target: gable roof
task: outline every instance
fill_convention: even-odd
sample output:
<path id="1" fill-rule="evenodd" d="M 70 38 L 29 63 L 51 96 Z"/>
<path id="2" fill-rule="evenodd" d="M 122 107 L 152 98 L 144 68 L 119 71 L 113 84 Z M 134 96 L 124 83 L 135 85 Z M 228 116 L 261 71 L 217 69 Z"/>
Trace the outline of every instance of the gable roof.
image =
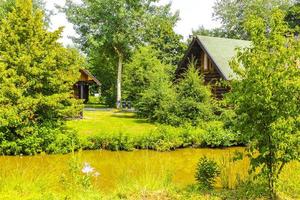
<path id="1" fill-rule="evenodd" d="M 188 55 L 191 50 L 193 45 L 198 44 L 207 53 L 210 58 L 215 64 L 218 69 L 218 70 L 226 80 L 229 80 L 236 77 L 235 73 L 233 71 L 229 65 L 230 60 L 235 56 L 236 56 L 236 48 L 241 48 L 250 47 L 251 43 L 251 41 L 232 39 L 204 36 L 198 36 L 194 37 L 192 42 L 183 60 L 187 58 Z M 183 63 L 181 62 L 180 66 Z"/>
<path id="2" fill-rule="evenodd" d="M 229 80 L 236 77 L 235 76 L 235 75 L 229 64 L 230 60 L 235 56 L 236 56 L 236 50 L 237 48 L 241 48 L 250 47 L 251 43 L 250 41 L 231 39 L 214 37 L 202 36 L 197 36 L 197 38 L 202 45 L 202 46 L 207 53 L 211 58 L 217 66 L 225 78 L 225 79 Z"/>
<path id="3" fill-rule="evenodd" d="M 101 86 L 101 85 L 100 81 L 87 70 L 85 69 L 80 69 L 80 72 L 86 75 L 90 78 L 99 86 Z"/>

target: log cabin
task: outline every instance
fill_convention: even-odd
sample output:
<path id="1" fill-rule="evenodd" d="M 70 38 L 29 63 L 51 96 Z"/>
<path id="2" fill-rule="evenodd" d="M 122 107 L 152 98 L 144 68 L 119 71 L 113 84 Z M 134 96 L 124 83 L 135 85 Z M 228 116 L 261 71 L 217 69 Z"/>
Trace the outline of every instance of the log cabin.
<path id="1" fill-rule="evenodd" d="M 203 36 L 194 36 L 190 44 L 188 49 L 183 58 L 179 64 L 175 74 L 176 80 L 180 79 L 184 73 L 187 69 L 191 61 L 195 62 L 196 66 L 200 73 L 204 78 L 205 84 L 211 85 L 212 93 L 217 99 L 221 99 L 223 96 L 223 94 L 229 91 L 228 87 L 221 86 L 217 83 L 223 80 L 228 81 L 237 77 L 229 65 L 229 61 L 236 55 L 236 48 L 240 48 L 249 47 L 251 43 L 250 41 L 232 39 L 222 38 Z"/>
<path id="2" fill-rule="evenodd" d="M 91 85 L 95 85 L 99 87 L 101 86 L 101 85 L 100 81 L 95 78 L 88 70 L 84 69 L 80 69 L 79 71 L 80 73 L 80 77 L 77 83 L 73 85 L 74 95 L 77 99 L 81 99 L 84 100 L 84 103 L 87 103 L 89 99 L 89 95 L 90 87 Z"/>

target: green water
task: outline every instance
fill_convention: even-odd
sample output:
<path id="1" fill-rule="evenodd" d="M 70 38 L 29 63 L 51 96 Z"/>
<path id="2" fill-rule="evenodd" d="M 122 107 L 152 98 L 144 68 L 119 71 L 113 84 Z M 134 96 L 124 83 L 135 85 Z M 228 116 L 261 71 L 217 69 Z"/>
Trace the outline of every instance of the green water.
<path id="1" fill-rule="evenodd" d="M 228 185 L 234 186 L 236 177 L 242 178 L 246 176 L 249 164 L 247 160 L 238 161 L 233 164 L 231 160 L 236 151 L 242 152 L 244 148 L 228 148 L 226 149 L 185 149 L 169 152 L 142 151 L 124 152 L 98 151 L 87 151 L 76 153 L 76 155 L 79 159 L 79 164 L 83 166 L 85 162 L 89 163 L 95 170 L 100 173 L 99 177 L 92 179 L 96 187 L 104 191 L 111 191 L 119 187 L 126 185 L 141 187 L 159 188 L 163 184 L 171 183 L 179 187 L 184 187 L 195 182 L 194 177 L 196 165 L 200 157 L 207 156 L 216 160 L 221 167 L 223 175 L 227 179 Z M 70 154 L 66 155 L 43 155 L 27 157 L 0 157 L 0 178 L 2 182 L 19 182 L 23 184 L 35 182 L 43 182 L 54 185 L 58 182 L 63 175 L 68 173 L 70 167 L 69 164 L 73 155 Z M 224 181 L 220 179 L 217 184 L 221 186 Z"/>

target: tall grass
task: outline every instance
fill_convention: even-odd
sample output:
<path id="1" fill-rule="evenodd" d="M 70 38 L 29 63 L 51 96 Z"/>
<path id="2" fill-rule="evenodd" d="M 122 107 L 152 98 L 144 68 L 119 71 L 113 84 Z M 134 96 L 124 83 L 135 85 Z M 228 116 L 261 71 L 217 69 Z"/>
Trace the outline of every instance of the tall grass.
<path id="1" fill-rule="evenodd" d="M 285 167 L 280 177 L 278 185 L 279 193 L 281 196 L 285 196 L 285 195 L 289 196 L 294 199 L 300 199 L 300 166 L 299 162 L 292 162 Z"/>
<path id="2" fill-rule="evenodd" d="M 0 157 L 0 199 L 10 200 L 19 199 L 50 199 L 88 199 L 173 199 L 238 199 L 246 196 L 247 191 L 253 199 L 263 192 L 263 188 L 258 188 L 254 185 L 245 185 L 242 187 L 238 185 L 239 179 L 247 180 L 249 161 L 245 159 L 235 162 L 232 161 L 235 151 L 243 152 L 243 148 L 231 148 L 227 149 L 186 149 L 169 152 L 140 151 L 126 152 L 94 151 L 87 151 L 76 153 L 76 160 L 73 161 L 75 155 L 44 155 L 29 157 Z M 216 186 L 218 190 L 208 193 L 197 190 L 187 190 L 187 186 L 196 184 L 194 178 L 195 169 L 198 161 L 203 155 L 215 160 L 221 167 L 221 174 Z M 288 165 L 284 170 L 280 178 L 279 188 L 280 194 L 283 198 L 300 199 L 300 194 L 299 188 L 300 182 L 299 176 L 300 170 L 300 164 L 296 162 Z M 86 187 L 85 177 L 81 170 L 86 161 L 101 174 L 99 177 L 91 177 L 91 186 Z"/>

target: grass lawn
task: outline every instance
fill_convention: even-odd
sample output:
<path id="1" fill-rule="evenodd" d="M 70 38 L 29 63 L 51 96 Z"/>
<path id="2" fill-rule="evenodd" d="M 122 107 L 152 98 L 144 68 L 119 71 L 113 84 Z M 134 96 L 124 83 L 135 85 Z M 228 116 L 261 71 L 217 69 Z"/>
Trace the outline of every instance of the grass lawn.
<path id="1" fill-rule="evenodd" d="M 85 137 L 93 135 L 105 134 L 105 135 L 122 133 L 127 134 L 134 136 L 137 136 L 145 134 L 157 127 L 153 124 L 149 123 L 145 120 L 136 118 L 135 114 L 130 112 L 120 112 L 116 110 L 111 110 L 109 111 L 84 111 L 84 119 L 69 121 L 67 125 L 78 131 L 78 132 L 81 137 Z"/>

